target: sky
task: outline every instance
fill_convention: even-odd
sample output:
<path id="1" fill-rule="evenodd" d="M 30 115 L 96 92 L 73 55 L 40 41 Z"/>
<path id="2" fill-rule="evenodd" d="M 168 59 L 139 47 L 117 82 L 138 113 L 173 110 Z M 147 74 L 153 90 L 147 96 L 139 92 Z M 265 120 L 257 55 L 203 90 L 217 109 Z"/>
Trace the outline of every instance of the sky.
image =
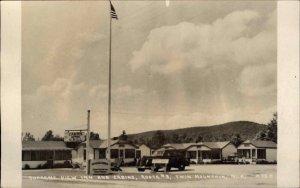
<path id="1" fill-rule="evenodd" d="M 124 129 L 127 134 L 155 130 L 163 130 L 196 126 L 206 126 L 241 120 L 253 121 L 259 123 L 268 123 L 277 108 L 277 80 L 276 1 L 170 1 L 167 6 L 166 1 L 112 1 L 119 19 L 112 22 L 112 136 L 119 136 Z M 47 130 L 53 130 L 54 134 L 63 135 L 65 129 L 86 129 L 87 109 L 91 109 L 91 131 L 100 133 L 101 138 L 107 138 L 108 65 L 109 53 L 109 22 L 110 10 L 108 1 L 52 1 L 47 2 L 35 1 L 23 1 L 22 6 L 22 131 L 31 133 L 37 138 L 41 138 Z"/>

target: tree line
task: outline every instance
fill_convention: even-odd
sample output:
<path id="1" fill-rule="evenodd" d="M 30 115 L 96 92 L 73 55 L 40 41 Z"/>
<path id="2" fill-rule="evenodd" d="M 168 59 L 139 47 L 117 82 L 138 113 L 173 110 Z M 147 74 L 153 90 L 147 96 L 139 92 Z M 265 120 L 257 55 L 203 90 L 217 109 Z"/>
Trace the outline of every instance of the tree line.
<path id="1" fill-rule="evenodd" d="M 269 123 L 267 124 L 266 128 L 256 134 L 255 138 L 242 138 L 240 134 L 236 133 L 237 134 L 224 134 L 217 136 L 213 136 L 209 134 L 206 135 L 190 136 L 185 133 L 184 133 L 180 135 L 174 132 L 170 134 L 164 134 L 164 132 L 159 130 L 154 133 L 152 137 L 148 138 L 133 138 L 132 143 L 139 145 L 140 144 L 145 144 L 153 148 L 158 148 L 165 144 L 170 143 L 194 143 L 203 142 L 226 141 L 230 141 L 235 145 L 237 146 L 247 139 L 263 140 L 270 141 L 277 143 L 277 113 L 273 113 L 273 117 Z"/>
<path id="2" fill-rule="evenodd" d="M 170 135 L 165 135 L 164 132 L 159 130 L 154 133 L 152 137 L 148 138 L 141 138 L 137 139 L 135 138 L 131 138 L 127 135 L 124 129 L 121 134 L 117 137 L 112 138 L 130 142 L 129 143 L 138 145 L 142 144 L 146 144 L 152 148 L 158 148 L 165 144 L 170 143 L 196 143 L 200 142 L 223 141 L 230 141 L 237 146 L 241 144 L 241 143 L 246 140 L 242 138 L 240 134 L 232 134 L 230 135 L 224 134 L 218 137 L 210 135 L 200 135 L 191 137 L 185 133 L 180 135 L 176 133 L 168 134 Z M 254 139 L 259 140 L 265 140 L 272 141 L 277 143 L 277 113 L 274 113 L 272 119 L 267 125 L 265 129 L 257 133 Z M 65 139 L 58 135 L 54 135 L 53 130 L 48 130 L 42 138 L 41 141 L 62 141 Z M 27 132 L 23 135 L 22 133 L 22 141 L 36 141 L 35 137 L 31 133 Z M 99 133 L 90 132 L 90 140 L 100 140 Z"/>
<path id="3" fill-rule="evenodd" d="M 64 138 L 57 134 L 54 135 L 53 131 L 52 130 L 48 130 L 41 139 L 41 141 L 64 141 Z M 22 141 L 40 141 L 38 140 L 40 139 L 36 140 L 34 136 L 34 135 L 29 132 L 26 132 L 24 135 L 22 132 Z M 90 132 L 90 140 L 100 140 L 100 138 L 99 133 L 94 132 Z"/>

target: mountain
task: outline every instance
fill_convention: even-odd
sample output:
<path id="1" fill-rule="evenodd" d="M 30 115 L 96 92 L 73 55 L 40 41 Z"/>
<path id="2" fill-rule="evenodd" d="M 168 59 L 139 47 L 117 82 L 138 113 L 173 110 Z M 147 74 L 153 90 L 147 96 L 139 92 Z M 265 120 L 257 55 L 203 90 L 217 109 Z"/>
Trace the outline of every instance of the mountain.
<path id="1" fill-rule="evenodd" d="M 242 140 L 250 139 L 254 139 L 256 134 L 260 131 L 266 128 L 266 125 L 248 121 L 237 121 L 233 122 L 230 122 L 218 125 L 208 126 L 201 126 L 185 128 L 169 130 L 158 130 L 145 132 L 134 134 L 128 134 L 128 140 L 131 140 L 133 143 L 138 144 L 145 143 L 153 147 L 167 143 L 181 143 L 185 142 L 208 141 L 226 141 L 231 139 L 238 134 Z"/>

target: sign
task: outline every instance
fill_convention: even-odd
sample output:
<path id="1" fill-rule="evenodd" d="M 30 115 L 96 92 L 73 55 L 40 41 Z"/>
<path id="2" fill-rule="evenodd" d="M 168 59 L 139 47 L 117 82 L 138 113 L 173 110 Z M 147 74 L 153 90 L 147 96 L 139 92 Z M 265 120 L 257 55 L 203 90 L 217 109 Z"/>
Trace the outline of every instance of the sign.
<path id="1" fill-rule="evenodd" d="M 80 130 L 66 130 L 65 133 L 64 138 L 64 142 L 81 142 L 85 141 L 86 135 L 86 131 Z"/>
<path id="2" fill-rule="evenodd" d="M 95 175 L 100 174 L 98 175 L 104 174 L 108 174 L 109 172 L 108 160 L 106 159 L 94 159 L 96 160 L 91 160 L 90 165 L 90 171 L 91 175 Z"/>
<path id="3" fill-rule="evenodd" d="M 153 159 L 152 162 L 154 164 L 168 164 L 169 163 L 169 159 Z"/>

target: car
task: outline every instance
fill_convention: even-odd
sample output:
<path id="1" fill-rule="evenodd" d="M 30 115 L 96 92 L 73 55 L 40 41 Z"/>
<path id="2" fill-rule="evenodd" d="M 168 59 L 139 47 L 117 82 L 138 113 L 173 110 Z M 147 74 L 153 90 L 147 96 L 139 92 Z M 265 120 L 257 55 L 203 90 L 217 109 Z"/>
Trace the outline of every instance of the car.
<path id="1" fill-rule="evenodd" d="M 149 169 L 152 171 L 156 172 L 160 169 L 164 168 L 166 172 L 167 171 L 170 171 L 172 167 L 173 168 L 177 168 L 182 171 L 183 170 L 185 170 L 185 167 L 190 165 L 189 161 L 186 157 L 186 151 L 184 150 L 167 149 L 155 153 L 153 156 L 145 156 L 141 159 L 138 162 L 138 163 L 137 167 L 138 171 L 146 171 L 144 170 Z"/>

